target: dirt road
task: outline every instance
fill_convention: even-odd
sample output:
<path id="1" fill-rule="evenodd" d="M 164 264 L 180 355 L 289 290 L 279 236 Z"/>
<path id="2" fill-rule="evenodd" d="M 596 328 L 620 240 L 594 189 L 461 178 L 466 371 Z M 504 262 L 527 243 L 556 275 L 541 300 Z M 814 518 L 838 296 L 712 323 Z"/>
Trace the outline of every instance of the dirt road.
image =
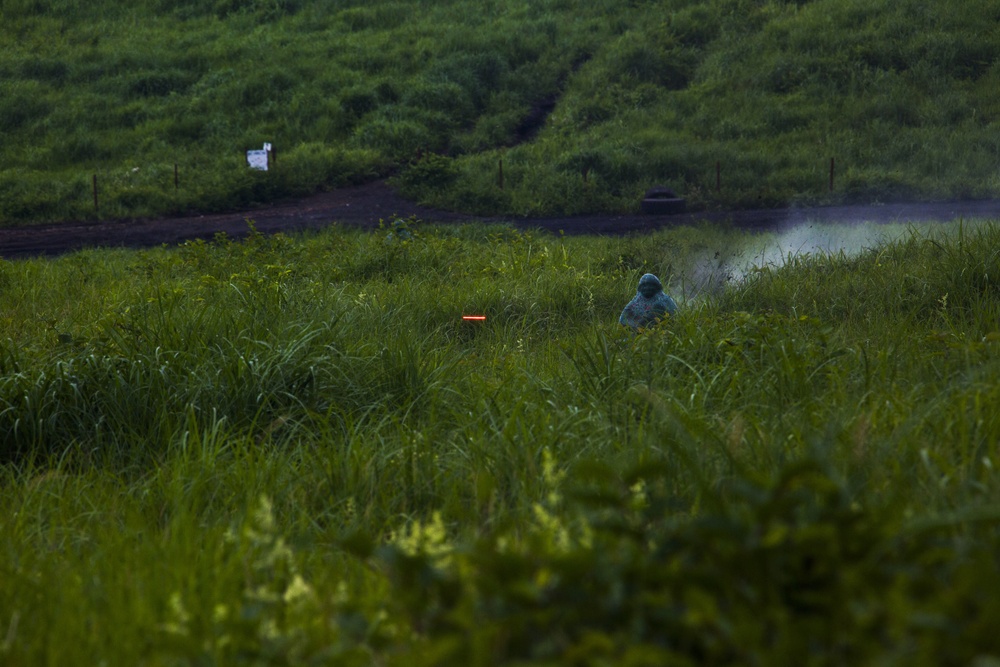
<path id="1" fill-rule="evenodd" d="M 163 244 L 172 245 L 196 238 L 211 238 L 220 231 L 236 238 L 248 232 L 246 220 L 251 218 L 261 233 L 292 232 L 323 228 L 334 222 L 347 226 L 373 228 L 382 220 L 413 216 L 426 221 L 445 222 L 506 222 L 521 228 L 541 229 L 568 234 L 590 234 L 613 235 L 648 232 L 662 227 L 710 221 L 754 229 L 774 229 L 806 222 L 833 222 L 849 224 L 867 221 L 875 222 L 948 221 L 963 218 L 1000 218 L 1000 200 L 873 205 L 694 213 L 656 216 L 646 215 L 588 215 L 558 218 L 485 218 L 421 207 L 400 197 L 384 182 L 378 181 L 312 196 L 301 200 L 224 214 L 144 220 L 58 223 L 5 228 L 0 228 L 0 257 L 8 258 L 57 255 L 89 247 L 149 247 Z"/>

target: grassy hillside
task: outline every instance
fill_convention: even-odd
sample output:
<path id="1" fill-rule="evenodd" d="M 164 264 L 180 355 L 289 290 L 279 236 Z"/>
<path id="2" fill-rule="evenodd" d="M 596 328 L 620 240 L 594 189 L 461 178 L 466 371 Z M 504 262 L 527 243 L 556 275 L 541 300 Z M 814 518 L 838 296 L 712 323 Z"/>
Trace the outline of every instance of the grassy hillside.
<path id="1" fill-rule="evenodd" d="M 409 222 L 371 235 L 332 229 L 306 238 L 259 236 L 132 252 L 89 250 L 52 260 L 0 262 L 0 656 L 5 664 L 291 664 L 400 665 L 987 664 L 996 647 L 1000 487 L 998 245 L 999 223 L 956 224 L 947 228 L 852 230 L 862 240 L 857 251 L 761 261 L 787 239 L 709 228 L 680 228 L 634 238 L 563 238 L 498 227 L 437 227 Z M 615 321 L 643 271 L 655 271 L 683 305 L 677 316 L 637 337 L 626 333 Z M 488 315 L 482 326 L 459 321 L 470 311 Z"/>
<path id="2" fill-rule="evenodd" d="M 634 210 L 645 187 L 670 184 L 697 206 L 751 206 L 824 201 L 997 196 L 1000 192 L 1000 64 L 1000 0 L 969 0 L 959 3 L 910 0 L 723 0 L 475 2 L 437 1 L 188 0 L 139 2 L 0 0 L 0 224 L 67 218 L 121 217 L 236 207 L 391 174 L 409 197 L 472 212 L 526 215 Z M 276 169 L 266 174 L 248 171 L 242 153 L 267 141 L 276 146 Z M 829 191 L 829 159 L 837 160 L 833 192 Z M 99 211 L 91 192 L 97 175 Z"/>

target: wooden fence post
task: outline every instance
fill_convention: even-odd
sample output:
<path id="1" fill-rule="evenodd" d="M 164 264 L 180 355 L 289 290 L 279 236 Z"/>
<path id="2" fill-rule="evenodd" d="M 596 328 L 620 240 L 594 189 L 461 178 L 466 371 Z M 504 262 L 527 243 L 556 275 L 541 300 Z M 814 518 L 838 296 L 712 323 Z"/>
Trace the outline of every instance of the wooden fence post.
<path id="1" fill-rule="evenodd" d="M 835 158 L 831 156 L 830 160 L 829 179 L 829 191 L 831 194 L 834 190 L 835 163 Z"/>
<path id="2" fill-rule="evenodd" d="M 96 173 L 92 175 L 93 197 L 95 211 L 99 211 L 98 188 L 98 181 Z"/>

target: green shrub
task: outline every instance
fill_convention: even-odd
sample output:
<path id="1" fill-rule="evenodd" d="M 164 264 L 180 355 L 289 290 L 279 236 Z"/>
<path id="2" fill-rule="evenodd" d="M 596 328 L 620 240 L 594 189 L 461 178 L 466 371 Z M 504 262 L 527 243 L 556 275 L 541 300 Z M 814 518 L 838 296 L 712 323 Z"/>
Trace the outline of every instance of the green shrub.
<path id="1" fill-rule="evenodd" d="M 944 536 L 950 526 L 896 533 L 890 519 L 853 507 L 842 486 L 812 461 L 789 465 L 772 485 L 759 486 L 743 481 L 729 489 L 736 503 L 698 519 L 680 519 L 674 499 L 653 466 L 621 476 L 606 467 L 589 467 L 583 484 L 569 476 L 566 509 L 537 506 L 534 522 L 521 531 L 485 536 L 466 548 L 454 548 L 432 524 L 379 551 L 375 561 L 389 572 L 394 604 L 424 638 L 406 658 L 413 664 L 590 664 L 594 659 L 627 664 L 727 664 L 847 661 L 856 662 L 918 656 L 920 664 L 973 660 L 993 644 L 977 615 L 996 612 L 996 605 L 967 586 L 971 578 L 997 582 L 1000 572 L 990 560 L 991 537 L 965 553 Z M 925 613 L 937 614 L 943 607 L 950 611 L 933 624 L 919 623 Z M 968 605 L 964 610 L 955 607 L 955 585 Z"/>
<path id="2" fill-rule="evenodd" d="M 393 181 L 404 195 L 416 198 L 424 191 L 440 189 L 448 187 L 455 181 L 459 174 L 458 170 L 451 158 L 433 153 L 429 153 L 411 164 L 398 176 Z"/>

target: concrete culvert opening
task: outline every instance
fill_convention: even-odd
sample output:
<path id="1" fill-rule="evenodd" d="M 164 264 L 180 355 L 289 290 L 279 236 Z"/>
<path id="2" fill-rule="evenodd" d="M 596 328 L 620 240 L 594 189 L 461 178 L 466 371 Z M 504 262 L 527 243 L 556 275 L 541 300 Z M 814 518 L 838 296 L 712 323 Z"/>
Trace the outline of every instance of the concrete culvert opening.
<path id="1" fill-rule="evenodd" d="M 662 186 L 659 186 L 648 189 L 641 203 L 641 211 L 646 214 L 657 215 L 679 213 L 686 211 L 686 204 L 684 199 L 677 196 L 673 190 L 667 187 Z"/>

